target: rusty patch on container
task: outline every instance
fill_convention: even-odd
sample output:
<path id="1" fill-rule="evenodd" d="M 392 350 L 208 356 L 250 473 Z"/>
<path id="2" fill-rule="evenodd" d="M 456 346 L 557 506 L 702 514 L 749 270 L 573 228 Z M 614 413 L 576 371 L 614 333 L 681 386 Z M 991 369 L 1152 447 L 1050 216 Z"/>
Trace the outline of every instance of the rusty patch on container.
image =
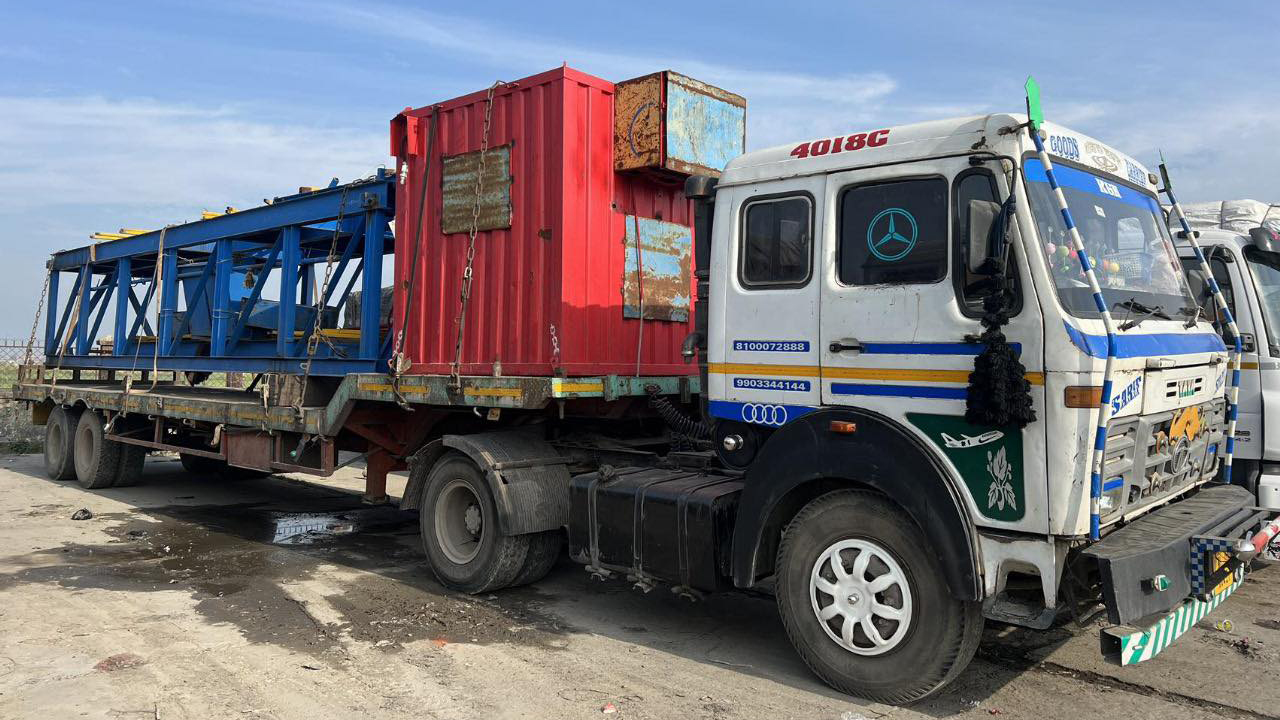
<path id="1" fill-rule="evenodd" d="M 624 217 L 626 230 L 625 243 L 626 253 L 623 281 L 623 317 L 689 322 L 692 237 L 690 228 L 680 224 L 628 215 Z M 638 229 L 641 241 L 637 246 L 636 234 Z"/>
<path id="2" fill-rule="evenodd" d="M 470 233 L 476 197 L 476 175 L 479 169 L 481 154 L 478 150 L 442 158 L 442 182 L 443 212 L 441 217 L 442 233 Z M 481 231 L 511 228 L 512 221 L 511 186 L 511 145 L 489 148 L 485 153 L 484 173 L 481 184 L 480 203 L 477 230 Z"/>
<path id="3" fill-rule="evenodd" d="M 666 168 L 683 172 L 708 172 L 717 176 L 731 160 L 745 151 L 745 101 L 739 96 L 675 73 L 670 73 L 665 95 L 666 105 L 665 150 Z"/>
<path id="4" fill-rule="evenodd" d="M 619 83 L 615 87 L 614 140 L 614 170 L 625 170 L 660 166 L 662 162 L 662 72 Z"/>
<path id="5" fill-rule="evenodd" d="M 614 170 L 654 169 L 686 174 L 707 174 L 718 176 L 729 161 L 741 154 L 745 148 L 745 101 L 742 97 L 708 84 L 671 71 L 665 71 L 616 84 L 614 114 Z"/>

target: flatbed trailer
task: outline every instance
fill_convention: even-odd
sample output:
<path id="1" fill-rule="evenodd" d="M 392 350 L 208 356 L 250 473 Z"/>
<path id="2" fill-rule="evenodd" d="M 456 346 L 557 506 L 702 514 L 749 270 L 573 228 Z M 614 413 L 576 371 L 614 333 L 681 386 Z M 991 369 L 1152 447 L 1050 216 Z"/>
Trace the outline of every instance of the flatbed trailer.
<path id="1" fill-rule="evenodd" d="M 179 452 L 265 472 L 300 472 L 328 476 L 339 466 L 337 449 L 350 449 L 374 458 L 366 474 L 366 501 L 385 502 L 386 472 L 407 469 L 404 459 L 413 449 L 395 438 L 410 423 L 431 434 L 430 427 L 449 418 L 449 410 L 478 417 L 481 407 L 487 424 L 500 429 L 503 409 L 529 416 L 551 413 L 563 419 L 566 412 L 578 412 L 578 403 L 613 403 L 670 394 L 688 404 L 699 391 L 697 376 L 634 377 L 618 376 L 564 378 L 463 376 L 458 383 L 450 376 L 357 373 L 344 376 L 330 390 L 313 387 L 303 400 L 298 376 L 275 375 L 246 389 L 189 386 L 181 383 L 178 372 L 151 384 L 149 378 L 127 383 L 113 371 L 76 370 L 69 379 L 55 379 L 57 372 L 40 365 L 23 365 L 12 397 L 33 404 L 36 423 L 44 423 L 55 406 L 100 412 L 108 422 L 106 439 L 157 451 Z M 393 455 L 394 461 L 378 462 L 383 454 Z"/>

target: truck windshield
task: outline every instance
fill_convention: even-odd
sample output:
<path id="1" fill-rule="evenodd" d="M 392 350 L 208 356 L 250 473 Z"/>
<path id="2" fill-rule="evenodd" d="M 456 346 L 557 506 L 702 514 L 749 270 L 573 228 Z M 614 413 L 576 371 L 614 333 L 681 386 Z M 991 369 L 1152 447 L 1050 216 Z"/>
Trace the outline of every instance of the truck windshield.
<path id="1" fill-rule="evenodd" d="M 1280 346 L 1280 272 L 1280 254 L 1261 251 L 1254 248 L 1246 248 L 1245 256 L 1251 270 L 1258 293 L 1269 345 L 1273 347 Z"/>
<path id="2" fill-rule="evenodd" d="M 1055 163 L 1054 171 L 1068 203 L 1108 305 L 1119 319 L 1131 310 L 1114 308 L 1117 303 L 1137 302 L 1128 307 L 1158 308 L 1173 316 L 1194 306 L 1156 198 L 1129 186 L 1074 167 Z M 1024 175 L 1039 238 L 1064 309 L 1077 316 L 1095 317 L 1099 314 L 1039 159 L 1029 157 L 1024 164 Z"/>

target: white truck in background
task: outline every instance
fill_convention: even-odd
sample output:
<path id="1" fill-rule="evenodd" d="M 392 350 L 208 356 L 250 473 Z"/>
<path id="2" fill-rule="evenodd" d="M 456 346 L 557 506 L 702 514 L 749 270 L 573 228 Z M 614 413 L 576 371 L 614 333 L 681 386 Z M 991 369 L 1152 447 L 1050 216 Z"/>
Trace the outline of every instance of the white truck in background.
<path id="1" fill-rule="evenodd" d="M 1233 483 L 1243 485 L 1257 493 L 1260 506 L 1280 510 L 1280 206 L 1250 200 L 1183 204 L 1183 210 L 1242 334 L 1243 347 Z M 1208 296 L 1209 290 L 1195 256 L 1176 220 L 1170 216 L 1170 225 L 1189 283 L 1206 315 L 1226 337 L 1227 331 Z"/>

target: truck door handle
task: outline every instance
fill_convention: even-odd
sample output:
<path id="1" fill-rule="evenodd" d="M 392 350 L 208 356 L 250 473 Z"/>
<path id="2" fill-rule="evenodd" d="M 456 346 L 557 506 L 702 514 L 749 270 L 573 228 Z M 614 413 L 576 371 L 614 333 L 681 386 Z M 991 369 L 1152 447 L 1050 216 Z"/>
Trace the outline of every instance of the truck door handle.
<path id="1" fill-rule="evenodd" d="M 855 340 L 851 340 L 834 341 L 829 344 L 829 351 L 833 353 L 837 353 L 849 351 L 858 352 L 862 351 L 862 345 Z"/>

